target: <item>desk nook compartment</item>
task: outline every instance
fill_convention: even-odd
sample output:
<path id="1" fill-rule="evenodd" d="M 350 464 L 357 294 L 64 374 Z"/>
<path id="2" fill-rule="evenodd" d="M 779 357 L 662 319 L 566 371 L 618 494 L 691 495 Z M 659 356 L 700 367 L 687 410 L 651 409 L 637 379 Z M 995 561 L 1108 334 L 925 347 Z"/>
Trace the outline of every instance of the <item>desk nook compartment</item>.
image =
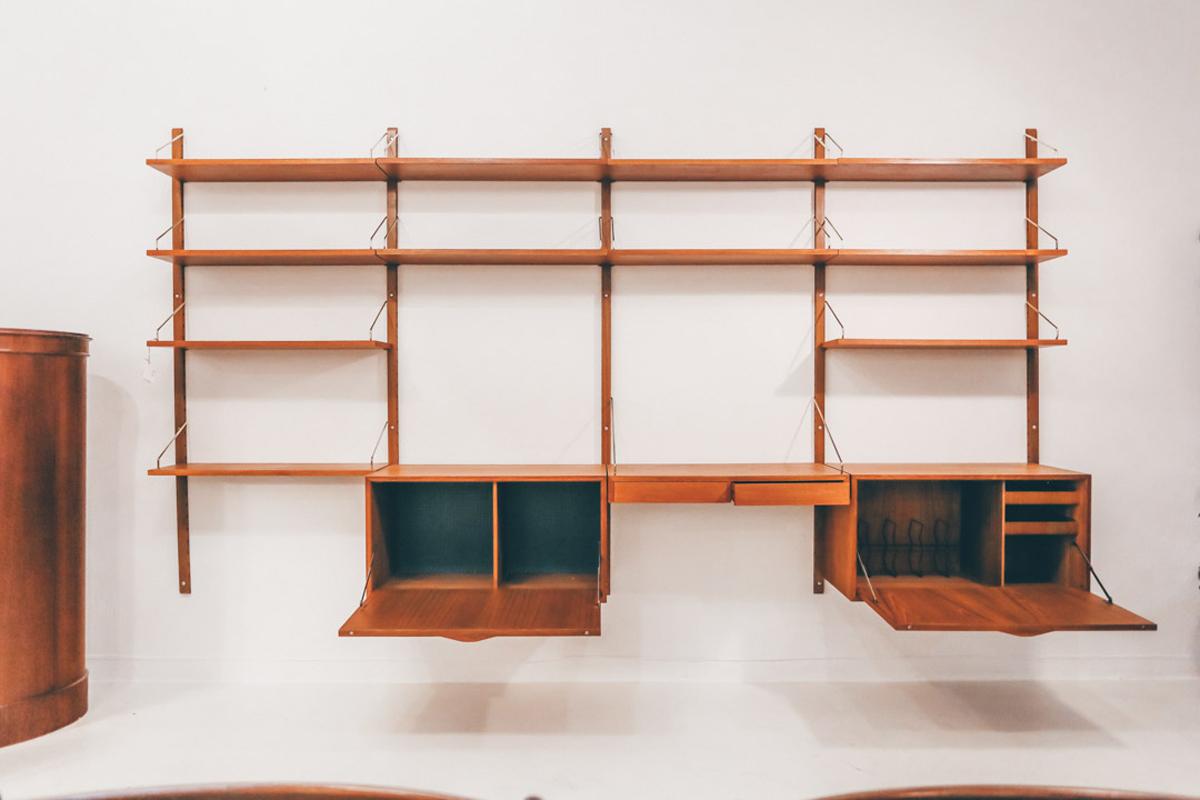
<path id="1" fill-rule="evenodd" d="M 599 635 L 600 604 L 607 591 L 607 494 L 602 467 L 505 467 L 502 475 L 485 467 L 395 465 L 371 474 L 366 481 L 367 529 L 367 573 L 360 604 L 340 630 L 342 636 L 443 636 L 468 642 L 496 636 Z"/>

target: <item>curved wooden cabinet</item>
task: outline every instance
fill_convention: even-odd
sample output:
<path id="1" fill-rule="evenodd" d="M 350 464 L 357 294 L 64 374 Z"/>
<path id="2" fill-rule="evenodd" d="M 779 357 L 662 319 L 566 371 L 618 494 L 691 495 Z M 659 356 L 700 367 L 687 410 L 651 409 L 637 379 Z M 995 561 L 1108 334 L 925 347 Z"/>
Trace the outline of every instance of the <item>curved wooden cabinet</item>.
<path id="1" fill-rule="evenodd" d="M 40 736 L 78 719 L 87 709 L 87 675 L 84 656 L 85 439 L 87 335 L 0 328 L 0 494 L 0 747 Z"/>

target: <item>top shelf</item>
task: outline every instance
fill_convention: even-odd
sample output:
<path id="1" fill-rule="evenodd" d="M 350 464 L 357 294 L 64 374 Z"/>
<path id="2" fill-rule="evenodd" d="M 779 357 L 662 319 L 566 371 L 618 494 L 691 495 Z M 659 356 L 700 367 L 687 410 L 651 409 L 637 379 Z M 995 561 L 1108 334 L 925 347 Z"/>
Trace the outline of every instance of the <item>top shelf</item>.
<path id="1" fill-rule="evenodd" d="M 396 180 L 437 181 L 522 181 L 569 182 L 620 181 L 643 182 L 806 182 L 815 180 L 873 182 L 1025 182 L 1042 176 L 1066 164 L 1064 158 L 978 159 L 892 159 L 864 158 L 814 159 L 579 159 L 433 158 L 319 158 L 315 159 L 147 159 L 148 165 L 175 179 L 194 182 L 354 182 Z"/>

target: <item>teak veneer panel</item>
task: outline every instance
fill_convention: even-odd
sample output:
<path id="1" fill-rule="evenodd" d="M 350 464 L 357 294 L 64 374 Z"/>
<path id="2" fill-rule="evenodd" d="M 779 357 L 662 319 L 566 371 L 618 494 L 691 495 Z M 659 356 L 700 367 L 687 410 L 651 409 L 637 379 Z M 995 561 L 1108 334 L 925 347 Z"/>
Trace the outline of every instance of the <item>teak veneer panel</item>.
<path id="1" fill-rule="evenodd" d="M 151 347 L 202 350 L 387 350 L 392 348 L 391 343 L 374 340 L 183 340 L 179 341 L 165 340 L 149 340 L 146 346 Z"/>
<path id="2" fill-rule="evenodd" d="M 180 181 L 221 182 L 299 182 L 412 180 L 431 181 L 593 181 L 805 182 L 818 180 L 835 181 L 987 182 L 1030 181 L 1064 165 L 1067 159 L 907 159 L 879 158 L 797 159 L 665 159 L 521 158 L 388 158 L 220 159 L 146 159 L 149 166 Z"/>
<path id="3" fill-rule="evenodd" d="M 1067 345 L 1068 341 L 1064 339 L 1047 340 L 1043 339 L 859 339 L 841 338 L 822 342 L 820 346 L 825 349 L 872 349 L 877 350 L 910 349 L 1027 349 Z"/>
<path id="4" fill-rule="evenodd" d="M 1054 631 L 1085 630 L 1157 630 L 1155 624 L 1090 592 L 1065 586 L 1046 584 L 1028 584 L 999 587 L 978 585 L 944 584 L 934 587 L 912 585 L 901 588 L 891 588 L 884 582 L 875 582 L 878 601 L 872 600 L 869 589 L 860 586 L 860 592 L 866 603 L 897 630 L 946 631 L 992 631 L 1028 636 Z"/>
<path id="5" fill-rule="evenodd" d="M 378 467 L 367 463 L 193 463 L 171 465 L 150 469 L 147 474 L 152 476 L 203 477 L 361 477 L 376 471 Z"/>
<path id="6" fill-rule="evenodd" d="M 371 591 L 366 600 L 341 627 L 339 636 L 441 636 L 462 641 L 475 641 L 496 636 L 563 636 L 600 634 L 600 605 L 596 580 L 592 578 L 589 586 L 581 580 L 579 588 L 563 588 L 549 579 L 527 585 L 519 583 L 493 588 L 408 588 L 403 582 L 382 586 Z"/>

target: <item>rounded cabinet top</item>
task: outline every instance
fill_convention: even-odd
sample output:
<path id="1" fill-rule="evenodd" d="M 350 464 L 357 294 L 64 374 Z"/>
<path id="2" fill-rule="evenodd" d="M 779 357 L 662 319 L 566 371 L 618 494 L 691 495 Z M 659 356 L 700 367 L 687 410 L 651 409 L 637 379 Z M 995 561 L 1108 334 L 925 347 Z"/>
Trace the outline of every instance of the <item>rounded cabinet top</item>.
<path id="1" fill-rule="evenodd" d="M 79 355 L 85 357 L 88 353 L 88 344 L 91 339 L 87 334 L 69 332 L 4 328 L 0 327 L 0 355 L 9 354 Z"/>

